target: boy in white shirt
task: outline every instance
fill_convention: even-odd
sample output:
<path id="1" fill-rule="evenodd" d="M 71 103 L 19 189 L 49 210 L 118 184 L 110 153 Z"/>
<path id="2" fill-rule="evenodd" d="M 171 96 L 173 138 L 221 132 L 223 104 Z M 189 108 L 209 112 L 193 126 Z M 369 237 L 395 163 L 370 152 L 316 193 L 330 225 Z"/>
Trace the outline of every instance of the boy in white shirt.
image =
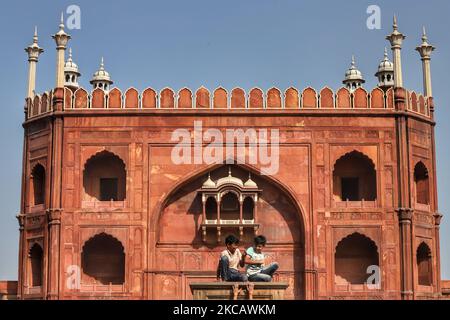
<path id="1" fill-rule="evenodd" d="M 222 252 L 217 272 L 217 279 L 229 282 L 247 282 L 248 280 L 247 275 L 239 272 L 239 267 L 245 267 L 245 260 L 246 253 L 242 254 L 238 248 L 239 241 L 240 240 L 233 235 L 231 235 L 226 238 L 225 242 L 227 249 Z"/>

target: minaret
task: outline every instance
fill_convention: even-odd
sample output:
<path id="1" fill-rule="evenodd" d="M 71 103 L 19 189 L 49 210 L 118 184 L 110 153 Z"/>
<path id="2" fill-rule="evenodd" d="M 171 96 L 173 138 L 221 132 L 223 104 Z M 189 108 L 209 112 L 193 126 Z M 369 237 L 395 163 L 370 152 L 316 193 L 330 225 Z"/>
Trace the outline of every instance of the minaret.
<path id="1" fill-rule="evenodd" d="M 421 57 L 423 69 L 423 77 L 424 93 L 426 97 L 433 97 L 432 89 L 431 72 L 430 62 L 432 53 L 435 49 L 435 47 L 428 43 L 428 39 L 426 33 L 425 26 L 423 28 L 422 44 L 418 47 L 416 49 L 419 53 Z"/>
<path id="2" fill-rule="evenodd" d="M 69 56 L 64 66 L 65 82 L 65 87 L 67 87 L 73 90 L 75 90 L 79 88 L 78 79 L 81 75 L 78 68 L 77 64 L 73 62 L 72 55 L 72 50 L 70 47 L 69 52 Z"/>
<path id="3" fill-rule="evenodd" d="M 43 49 L 39 47 L 38 42 L 37 28 L 36 26 L 33 39 L 33 43 L 25 49 L 28 55 L 29 68 L 28 75 L 28 83 L 27 98 L 33 98 L 35 89 L 36 79 L 36 69 L 39 57 L 44 51 Z"/>
<path id="4" fill-rule="evenodd" d="M 55 40 L 57 47 L 56 46 L 57 54 L 56 77 L 56 88 L 63 88 L 65 81 L 64 76 L 65 54 L 66 47 L 68 42 L 72 37 L 64 31 L 64 16 L 62 12 L 61 17 L 61 21 L 59 27 L 60 30 L 54 35 L 51 37 Z"/>
<path id="5" fill-rule="evenodd" d="M 104 91 L 108 92 L 110 87 L 113 83 L 109 74 L 105 69 L 104 64 L 104 60 L 102 56 L 100 67 L 94 74 L 92 80 L 89 82 L 93 85 L 93 89 L 99 88 L 104 90 Z"/>
<path id="6" fill-rule="evenodd" d="M 345 75 L 345 79 L 343 80 L 343 84 L 352 92 L 353 92 L 358 88 L 362 87 L 362 86 L 365 82 L 365 81 L 361 72 L 357 69 L 356 65 L 355 58 L 353 55 L 352 58 L 351 66 L 347 71 Z"/>
<path id="7" fill-rule="evenodd" d="M 387 48 L 386 49 L 385 47 L 384 58 L 379 65 L 377 73 L 375 75 L 378 79 L 378 87 L 382 88 L 384 90 L 394 86 L 394 64 L 389 60 L 388 55 Z"/>
<path id="8" fill-rule="evenodd" d="M 394 87 L 403 87 L 402 67 L 401 56 L 401 49 L 403 41 L 406 37 L 398 31 L 397 18 L 394 14 L 393 28 L 393 32 L 385 38 L 391 43 L 391 47 L 393 52 L 394 74 Z"/>

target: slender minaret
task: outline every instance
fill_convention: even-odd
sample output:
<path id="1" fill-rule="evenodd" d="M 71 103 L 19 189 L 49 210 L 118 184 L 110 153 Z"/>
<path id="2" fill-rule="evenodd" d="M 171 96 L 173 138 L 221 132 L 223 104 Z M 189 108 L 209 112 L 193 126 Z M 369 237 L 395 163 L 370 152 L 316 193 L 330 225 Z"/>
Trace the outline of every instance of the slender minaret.
<path id="1" fill-rule="evenodd" d="M 36 26 L 33 39 L 33 43 L 25 49 L 28 55 L 29 68 L 28 75 L 28 81 L 27 98 L 33 98 L 35 89 L 36 79 L 36 69 L 38 61 L 40 54 L 45 51 L 39 47 L 38 42 L 37 27 Z"/>
<path id="2" fill-rule="evenodd" d="M 65 56 L 65 52 L 68 42 L 72 37 L 64 31 L 64 16 L 62 12 L 61 17 L 61 21 L 59 27 L 60 30 L 54 35 L 51 37 L 55 40 L 57 47 L 56 46 L 57 54 L 56 77 L 56 88 L 63 88 L 65 81 L 64 74 Z"/>
<path id="3" fill-rule="evenodd" d="M 398 31 L 397 19 L 394 14 L 393 32 L 385 38 L 390 41 L 393 54 L 394 72 L 394 86 L 398 88 L 399 87 L 403 87 L 402 65 L 401 58 L 401 50 L 403 41 L 406 37 Z"/>
<path id="4" fill-rule="evenodd" d="M 421 57 L 423 70 L 423 77 L 424 93 L 426 97 L 432 97 L 433 95 L 432 90 L 431 69 L 430 65 L 431 55 L 435 48 L 435 47 L 428 43 L 428 36 L 427 38 L 425 27 L 423 29 L 422 44 L 415 49 L 419 52 Z"/>

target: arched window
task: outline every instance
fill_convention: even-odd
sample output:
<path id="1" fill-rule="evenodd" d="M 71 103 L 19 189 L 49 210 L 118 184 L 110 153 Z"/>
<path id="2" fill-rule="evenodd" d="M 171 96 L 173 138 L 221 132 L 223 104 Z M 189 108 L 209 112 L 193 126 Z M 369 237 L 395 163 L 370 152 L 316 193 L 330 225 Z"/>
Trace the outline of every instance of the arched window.
<path id="1" fill-rule="evenodd" d="M 354 151 L 342 157 L 335 163 L 333 175 L 333 188 L 334 196 L 337 201 L 359 201 L 363 200 L 370 201 L 375 201 L 377 197 L 376 172 L 374 163 L 364 154 Z"/>
<path id="2" fill-rule="evenodd" d="M 31 177 L 32 181 L 31 185 L 32 191 L 31 195 L 32 199 L 32 201 L 31 201 L 33 205 L 40 205 L 44 204 L 45 200 L 45 170 L 43 166 L 39 164 L 33 168 Z"/>
<path id="3" fill-rule="evenodd" d="M 67 74 L 66 77 L 66 82 L 69 82 L 70 80 L 70 75 Z"/>
<path id="4" fill-rule="evenodd" d="M 415 166 L 414 173 L 414 177 L 416 193 L 416 202 L 420 204 L 429 204 L 429 178 L 428 171 L 425 165 L 421 162 L 420 162 Z"/>
<path id="5" fill-rule="evenodd" d="M 379 255 L 375 243 L 370 239 L 358 233 L 354 233 L 341 241 L 336 248 L 335 257 L 335 278 L 336 284 L 365 284 L 370 276 L 372 274 L 367 270 L 371 266 L 379 266 Z"/>
<path id="6" fill-rule="evenodd" d="M 83 181 L 84 189 L 87 195 L 100 201 L 124 201 L 126 197 L 126 171 L 124 162 L 117 156 L 109 152 L 105 151 L 96 155 L 87 161 L 84 172 Z"/>
<path id="7" fill-rule="evenodd" d="M 112 284 L 115 285 L 123 284 L 125 280 L 125 257 L 124 248 L 119 240 L 109 235 L 102 233 L 94 237 L 85 243 L 82 253 L 81 260 L 82 268 L 84 279 L 87 277 L 92 278 L 104 285 Z"/>
<path id="8" fill-rule="evenodd" d="M 221 202 L 221 209 L 220 216 L 221 220 L 235 220 L 235 221 L 240 219 L 240 206 L 238 196 L 233 192 L 228 192 L 222 197 Z"/>
<path id="9" fill-rule="evenodd" d="M 254 202 L 252 198 L 250 197 L 246 197 L 243 204 L 243 220 L 248 221 L 254 220 Z"/>
<path id="10" fill-rule="evenodd" d="M 217 208 L 217 203 L 214 197 L 209 197 L 206 202 L 206 219 L 210 221 L 216 220 L 218 219 Z"/>
<path id="11" fill-rule="evenodd" d="M 417 250 L 417 261 L 418 277 L 418 281 L 419 285 L 428 286 L 432 286 L 432 264 L 431 251 L 429 247 L 426 243 L 422 242 Z"/>
<path id="12" fill-rule="evenodd" d="M 40 245 L 38 244 L 34 244 L 30 250 L 29 253 L 30 269 L 30 285 L 33 287 L 38 287 L 42 286 L 43 272 L 43 251 Z"/>

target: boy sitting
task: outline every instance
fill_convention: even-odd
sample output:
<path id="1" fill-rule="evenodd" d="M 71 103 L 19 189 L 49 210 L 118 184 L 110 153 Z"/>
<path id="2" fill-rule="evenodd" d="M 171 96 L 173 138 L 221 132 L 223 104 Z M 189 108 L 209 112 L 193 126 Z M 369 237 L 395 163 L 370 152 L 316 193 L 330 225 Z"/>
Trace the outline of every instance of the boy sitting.
<path id="1" fill-rule="evenodd" d="M 254 239 L 254 246 L 247 249 L 245 257 L 244 255 L 245 263 L 247 266 L 247 272 L 248 280 L 252 282 L 271 282 L 273 275 L 279 267 L 278 263 L 274 262 L 267 266 L 266 265 L 266 257 L 262 251 L 266 245 L 267 241 L 264 236 L 259 236 Z"/>
<path id="2" fill-rule="evenodd" d="M 227 249 L 222 252 L 217 272 L 217 279 L 229 282 L 247 282 L 248 280 L 246 275 L 239 272 L 239 266 L 244 268 L 245 264 L 245 259 L 246 253 L 242 254 L 238 248 L 239 241 L 240 240 L 233 235 L 229 235 L 225 240 L 225 242 Z"/>

